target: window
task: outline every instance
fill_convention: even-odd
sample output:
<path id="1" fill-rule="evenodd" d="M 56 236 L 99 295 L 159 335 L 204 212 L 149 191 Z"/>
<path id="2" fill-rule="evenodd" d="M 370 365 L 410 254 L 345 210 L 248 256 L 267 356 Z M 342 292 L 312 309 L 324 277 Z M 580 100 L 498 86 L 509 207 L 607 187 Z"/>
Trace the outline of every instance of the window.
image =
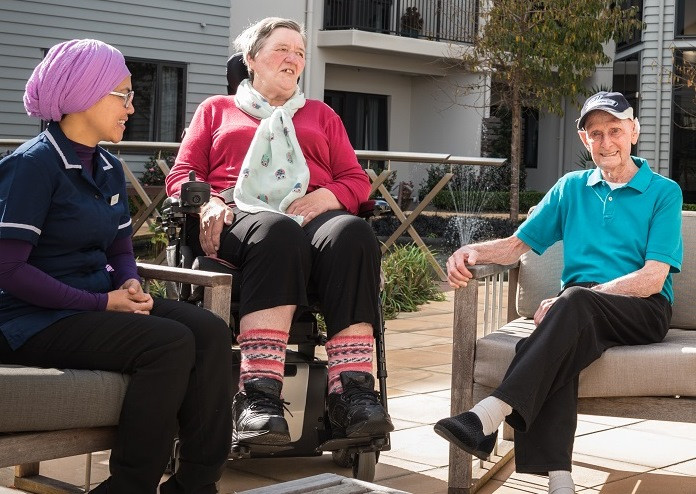
<path id="1" fill-rule="evenodd" d="M 617 51 L 630 47 L 636 44 L 641 42 L 641 30 L 637 29 L 633 31 L 632 35 L 622 40 L 617 40 Z M 642 20 L 643 12 L 643 0 L 623 0 L 622 5 L 623 9 L 627 9 L 631 7 L 637 7 L 637 18 Z"/>
<path id="2" fill-rule="evenodd" d="M 613 68 L 613 77 L 612 90 L 623 93 L 629 104 L 633 107 L 635 116 L 638 117 L 640 113 L 639 102 L 640 63 L 639 55 L 637 53 L 628 57 L 615 61 Z M 631 154 L 637 155 L 637 144 L 631 146 Z"/>
<path id="3" fill-rule="evenodd" d="M 490 105 L 490 117 L 484 120 L 482 143 L 481 147 L 483 156 L 500 157 L 510 158 L 510 146 L 512 130 L 512 115 L 510 110 L 501 103 Z M 525 168 L 537 168 L 538 164 L 539 111 L 532 108 L 522 107 L 521 138 L 522 152 L 521 159 L 521 166 Z"/>
<path id="4" fill-rule="evenodd" d="M 388 96 L 328 90 L 324 94 L 324 100 L 341 118 L 346 129 L 351 143 L 354 149 L 363 150 L 377 150 L 384 151 L 388 150 L 388 142 L 387 123 L 388 119 L 387 110 Z"/>
<path id="5" fill-rule="evenodd" d="M 675 36 L 688 37 L 696 36 L 696 3 L 692 0 L 677 0 L 677 10 L 675 32 Z"/>
<path id="6" fill-rule="evenodd" d="M 523 154 L 522 156 L 523 160 L 522 165 L 527 168 L 537 168 L 538 158 L 538 143 L 539 121 L 539 114 L 538 110 L 529 108 L 523 108 Z"/>
<path id="7" fill-rule="evenodd" d="M 124 140 L 135 141 L 150 141 L 173 142 L 180 141 L 184 126 L 185 114 L 185 65 L 172 63 L 146 60 L 127 59 L 126 63 L 132 74 L 132 81 L 135 94 L 134 105 L 137 111 L 129 119 L 124 136 Z"/>
<path id="8" fill-rule="evenodd" d="M 689 69 L 693 70 L 696 65 L 696 51 L 676 51 L 675 56 L 675 65 L 673 70 L 675 75 L 672 96 L 673 115 L 672 115 L 671 178 L 678 182 L 682 188 L 684 198 L 684 202 L 691 203 L 696 202 L 696 90 L 687 84 L 686 78 L 693 78 L 689 74 Z"/>

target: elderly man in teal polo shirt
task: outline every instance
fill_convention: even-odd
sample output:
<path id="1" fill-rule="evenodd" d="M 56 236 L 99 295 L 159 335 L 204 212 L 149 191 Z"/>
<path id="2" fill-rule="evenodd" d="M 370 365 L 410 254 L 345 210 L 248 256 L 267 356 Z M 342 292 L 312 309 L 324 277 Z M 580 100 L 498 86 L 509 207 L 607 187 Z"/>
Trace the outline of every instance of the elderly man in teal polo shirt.
<path id="1" fill-rule="evenodd" d="M 440 420 L 435 426 L 435 432 L 480 459 L 489 457 L 495 442 L 498 428 L 504 419 L 515 429 L 516 471 L 549 475 L 549 494 L 567 494 L 576 492 L 571 474 L 572 450 L 577 419 L 578 374 L 612 346 L 647 344 L 661 341 L 668 330 L 673 304 L 672 273 L 680 272 L 682 260 L 681 218 L 682 193 L 677 183 L 652 171 L 647 161 L 630 155 L 631 146 L 637 142 L 641 127 L 624 95 L 614 92 L 599 92 L 585 102 L 577 123 L 579 137 L 592 156 L 597 168 L 568 173 L 556 183 L 512 237 L 462 246 L 447 261 L 449 283 L 455 288 L 466 286 L 472 276 L 466 266 L 485 263 L 511 264 L 529 249 L 540 254 L 557 241 L 563 240 L 564 260 L 561 293 L 556 297 L 542 301 L 534 317 L 536 328 L 530 337 L 521 342 L 501 384 L 491 395 L 463 414 Z"/>

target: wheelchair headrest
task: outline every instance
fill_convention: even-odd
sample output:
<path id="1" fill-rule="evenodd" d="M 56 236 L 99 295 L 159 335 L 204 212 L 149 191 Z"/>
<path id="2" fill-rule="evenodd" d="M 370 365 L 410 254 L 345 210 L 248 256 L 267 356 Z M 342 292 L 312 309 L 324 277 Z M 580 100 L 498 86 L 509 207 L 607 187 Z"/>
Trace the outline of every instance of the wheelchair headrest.
<path id="1" fill-rule="evenodd" d="M 242 51 L 234 54 L 228 59 L 226 73 L 228 84 L 227 89 L 229 95 L 235 94 L 238 86 L 241 82 L 243 80 L 249 77 L 247 68 L 243 61 Z"/>

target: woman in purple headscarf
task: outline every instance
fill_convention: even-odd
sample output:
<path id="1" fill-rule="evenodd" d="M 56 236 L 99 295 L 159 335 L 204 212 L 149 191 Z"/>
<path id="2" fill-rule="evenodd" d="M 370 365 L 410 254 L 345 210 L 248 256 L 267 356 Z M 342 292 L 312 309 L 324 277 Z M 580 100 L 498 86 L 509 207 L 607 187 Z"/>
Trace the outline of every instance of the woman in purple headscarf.
<path id="1" fill-rule="evenodd" d="M 120 414 L 118 438 L 110 456 L 110 478 L 91 491 L 100 494 L 154 494 L 165 467 L 177 429 L 181 442 L 180 469 L 159 488 L 162 493 L 214 493 L 229 451 L 231 434 L 230 332 L 225 322 L 208 311 L 186 304 L 152 297 L 142 290 L 134 261 L 125 180 L 121 162 L 97 144 L 101 141 L 120 142 L 129 116 L 135 112 L 130 73 L 120 51 L 102 42 L 88 39 L 67 41 L 52 47 L 30 77 L 23 100 L 28 114 L 48 122 L 47 129 L 0 162 L 0 363 L 48 367 L 113 371 L 131 375 Z"/>

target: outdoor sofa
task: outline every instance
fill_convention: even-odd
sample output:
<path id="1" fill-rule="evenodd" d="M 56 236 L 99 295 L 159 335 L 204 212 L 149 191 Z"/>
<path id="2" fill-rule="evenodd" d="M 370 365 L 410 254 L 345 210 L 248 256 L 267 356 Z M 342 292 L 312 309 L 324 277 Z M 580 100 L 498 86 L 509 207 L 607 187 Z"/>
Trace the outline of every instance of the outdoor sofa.
<path id="1" fill-rule="evenodd" d="M 611 348 L 580 374 L 578 412 L 585 414 L 696 423 L 696 265 L 696 212 L 683 211 L 682 216 L 684 255 L 681 273 L 673 275 L 675 299 L 670 329 L 664 341 L 658 344 Z M 534 330 L 533 316 L 541 300 L 555 296 L 560 288 L 560 275 L 563 263 L 561 243 L 557 243 L 540 256 L 530 251 L 512 266 L 484 265 L 471 267 L 471 271 L 478 280 L 507 280 L 507 290 L 500 289 L 500 296 L 493 301 L 498 305 L 507 303 L 507 323 L 483 336 L 476 333 L 481 331 L 478 306 L 479 288 L 475 282 L 455 292 L 451 414 L 461 413 L 486 396 L 500 383 L 515 353 L 515 344 Z M 454 447 L 450 447 L 449 494 L 474 493 L 513 453 L 510 442 L 504 440 L 496 457 L 499 465 L 473 465 L 471 456 Z M 495 318 L 495 308 L 488 315 L 489 322 Z M 510 429 L 503 433 L 505 439 L 511 439 Z"/>

